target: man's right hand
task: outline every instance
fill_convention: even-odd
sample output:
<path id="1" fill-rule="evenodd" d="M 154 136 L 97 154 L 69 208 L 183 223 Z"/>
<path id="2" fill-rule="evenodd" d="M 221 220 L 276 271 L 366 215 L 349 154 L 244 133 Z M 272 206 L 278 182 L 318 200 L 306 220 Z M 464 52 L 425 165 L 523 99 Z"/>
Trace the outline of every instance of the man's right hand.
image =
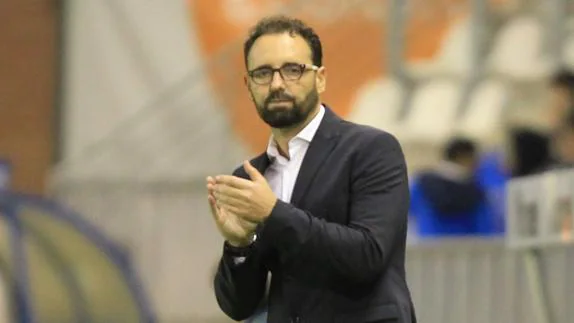
<path id="1" fill-rule="evenodd" d="M 245 247 L 251 244 L 257 224 L 243 220 L 224 208 L 219 206 L 213 193 L 213 187 L 216 181 L 211 177 L 207 178 L 208 199 L 210 206 L 212 215 L 219 230 L 222 235 L 230 245 L 237 247 Z"/>

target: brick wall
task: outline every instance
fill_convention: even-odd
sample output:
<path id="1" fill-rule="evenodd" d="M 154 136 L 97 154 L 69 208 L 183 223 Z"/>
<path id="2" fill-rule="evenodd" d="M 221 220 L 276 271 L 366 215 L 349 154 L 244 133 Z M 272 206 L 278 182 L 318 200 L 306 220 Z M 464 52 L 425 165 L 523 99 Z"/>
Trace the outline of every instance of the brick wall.
<path id="1" fill-rule="evenodd" d="M 58 0 L 1 0 L 0 6 L 0 158 L 9 158 L 14 165 L 13 187 L 17 190 L 36 193 L 41 193 L 44 188 L 45 178 L 51 162 L 54 143 L 54 106 L 57 58 L 56 53 Z"/>

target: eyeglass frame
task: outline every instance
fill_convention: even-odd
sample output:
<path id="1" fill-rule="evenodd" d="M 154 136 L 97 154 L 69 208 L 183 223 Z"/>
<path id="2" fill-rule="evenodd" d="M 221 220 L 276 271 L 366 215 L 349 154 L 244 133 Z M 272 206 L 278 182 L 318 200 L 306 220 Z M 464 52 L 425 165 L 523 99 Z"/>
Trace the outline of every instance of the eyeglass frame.
<path id="1" fill-rule="evenodd" d="M 275 73 L 278 72 L 283 81 L 287 82 L 288 81 L 296 81 L 300 80 L 304 73 L 310 70 L 315 71 L 319 71 L 320 67 L 313 64 L 301 63 L 286 63 L 278 68 L 274 68 L 270 66 L 261 66 L 247 72 L 249 77 L 255 84 L 260 85 L 267 85 L 272 84 Z M 281 72 L 281 69 L 285 67 L 291 65 L 297 66 L 301 69 L 301 73 L 298 78 L 294 79 L 286 79 Z M 257 71 L 263 69 L 268 69 L 272 71 L 271 77 L 268 82 L 263 83 L 259 83 L 253 79 L 253 73 Z"/>

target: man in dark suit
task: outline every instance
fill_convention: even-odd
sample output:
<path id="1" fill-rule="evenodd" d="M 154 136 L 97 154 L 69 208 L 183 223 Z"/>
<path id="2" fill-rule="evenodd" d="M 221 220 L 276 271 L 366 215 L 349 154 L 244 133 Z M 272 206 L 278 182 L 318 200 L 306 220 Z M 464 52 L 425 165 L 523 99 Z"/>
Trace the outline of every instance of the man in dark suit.
<path id="1" fill-rule="evenodd" d="M 360 323 L 391 322 L 410 323 L 416 320 L 405 276 L 405 253 L 409 192 L 406 166 L 400 145 L 393 136 L 383 131 L 345 121 L 336 116 L 329 107 L 320 103 L 320 94 L 326 89 L 326 71 L 322 63 L 321 43 L 314 31 L 299 20 L 281 16 L 264 19 L 255 26 L 244 45 L 245 63 L 248 71 L 245 82 L 259 115 L 271 128 L 272 135 L 266 152 L 239 167 L 232 175 L 220 175 L 207 178 L 208 197 L 216 225 L 225 239 L 222 255 L 214 281 L 216 298 L 222 310 L 234 320 L 244 320 L 256 313 L 263 301 L 267 307 L 267 321 L 273 323 L 304 322 L 319 323 L 323 322 Z M 270 287 L 267 291 L 267 273 L 271 273 Z"/>

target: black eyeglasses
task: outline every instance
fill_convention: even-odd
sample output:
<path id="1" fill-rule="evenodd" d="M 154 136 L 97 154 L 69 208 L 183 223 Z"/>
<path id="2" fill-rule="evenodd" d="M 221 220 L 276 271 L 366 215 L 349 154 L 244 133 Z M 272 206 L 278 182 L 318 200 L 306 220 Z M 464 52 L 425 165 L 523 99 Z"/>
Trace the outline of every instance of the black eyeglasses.
<path id="1" fill-rule="evenodd" d="M 287 63 L 279 68 L 265 67 L 258 68 L 254 70 L 247 72 L 253 82 L 259 85 L 267 85 L 271 83 L 273 79 L 275 72 L 279 72 L 280 75 L 284 81 L 296 81 L 300 79 L 306 70 L 312 70 L 316 71 L 320 68 L 314 65 L 308 64 L 303 64 Z"/>

